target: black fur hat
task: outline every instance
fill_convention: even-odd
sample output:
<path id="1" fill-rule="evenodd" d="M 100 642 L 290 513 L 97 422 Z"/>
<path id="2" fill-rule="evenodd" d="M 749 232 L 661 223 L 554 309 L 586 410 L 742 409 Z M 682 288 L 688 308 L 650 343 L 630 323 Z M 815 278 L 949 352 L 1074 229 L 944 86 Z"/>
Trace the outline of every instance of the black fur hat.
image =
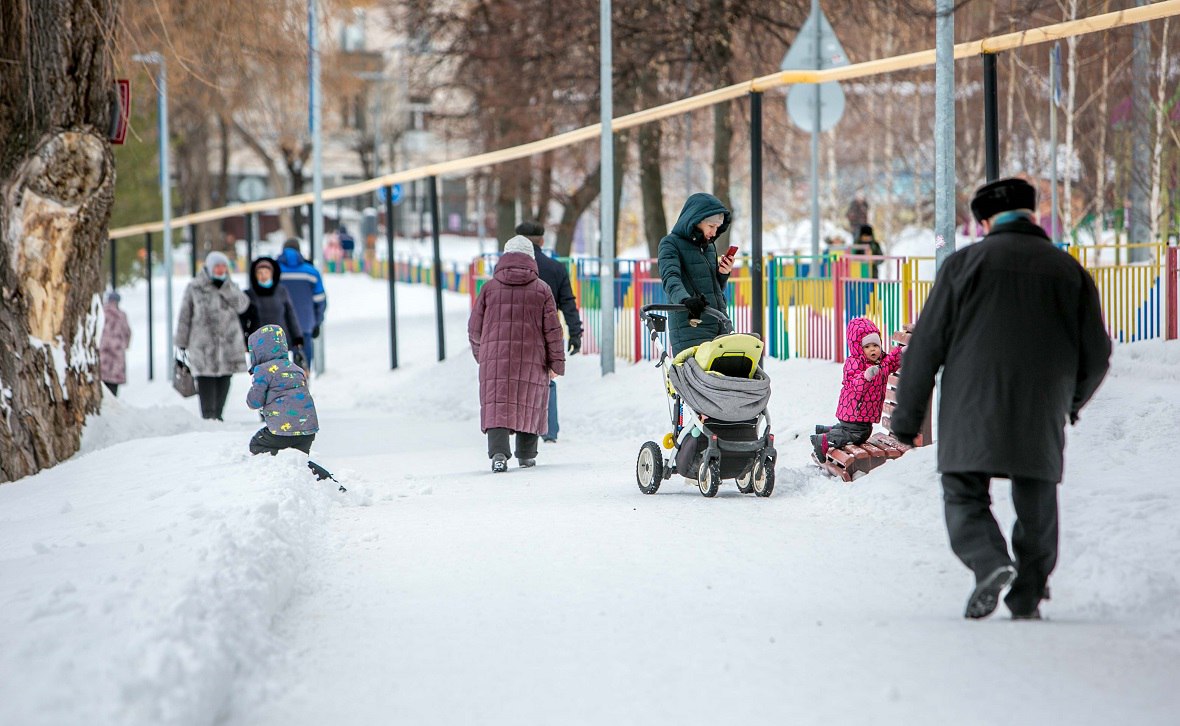
<path id="1" fill-rule="evenodd" d="M 970 204 L 972 213 L 977 222 L 981 222 L 1002 212 L 1020 209 L 1036 210 L 1037 193 L 1035 188 L 1025 180 L 1018 178 L 1005 178 L 988 183 L 977 190 Z"/>

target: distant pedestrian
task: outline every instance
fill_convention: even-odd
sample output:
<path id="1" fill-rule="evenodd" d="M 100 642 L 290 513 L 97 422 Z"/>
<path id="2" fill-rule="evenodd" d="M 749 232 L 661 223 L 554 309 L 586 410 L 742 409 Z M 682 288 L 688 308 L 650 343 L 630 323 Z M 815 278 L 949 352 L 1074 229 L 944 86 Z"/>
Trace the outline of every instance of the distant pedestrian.
<path id="1" fill-rule="evenodd" d="M 121 299 L 119 292 L 113 290 L 106 295 L 103 309 L 104 323 L 100 341 L 100 349 L 99 354 L 101 379 L 112 394 L 117 396 L 119 385 L 126 382 L 126 351 L 130 343 L 131 331 L 126 315 L 118 306 Z"/>
<path id="2" fill-rule="evenodd" d="M 305 366 L 306 355 L 303 351 L 304 341 L 302 329 L 288 290 L 280 284 L 281 274 L 277 261 L 268 257 L 260 257 L 251 264 L 249 286 L 245 293 L 251 303 L 241 318 L 244 335 L 247 339 L 264 325 L 277 325 L 283 328 L 297 365 Z"/>
<path id="3" fill-rule="evenodd" d="M 662 284 L 669 303 L 686 305 L 687 312 L 670 312 L 668 318 L 669 343 L 673 354 L 712 339 L 721 333 L 720 322 L 714 318 L 702 316 L 706 305 L 724 313 L 727 309 L 725 291 L 734 260 L 728 256 L 719 254 L 715 243 L 730 227 L 731 213 L 716 196 L 705 193 L 694 193 L 687 199 L 673 228 L 658 244 L 658 261 Z"/>
<path id="4" fill-rule="evenodd" d="M 1009 177 L 980 187 L 971 203 L 972 213 L 988 233 L 982 240 L 945 259 L 910 340 L 891 425 L 896 438 L 909 444 L 920 429 L 938 371 L 942 370 L 937 436 L 947 527 L 952 550 L 975 574 L 976 585 L 968 600 L 964 617 L 982 619 L 993 612 L 1005 587 L 1011 586 L 1004 600 L 1014 619 L 1040 619 L 1039 603 L 1049 597 L 1048 578 L 1056 564 L 1058 548 L 1057 485 L 1062 479 L 1065 422 L 1073 424 L 1107 373 L 1111 349 L 1096 287 L 1088 272 L 1070 255 L 1055 248 L 1044 231 L 1033 222 L 1037 202 L 1035 188 L 1023 180 Z M 990 508 L 990 479 L 1009 478 L 1017 520 L 1012 535 L 1012 556 Z"/>
<path id="5" fill-rule="evenodd" d="M 221 420 L 228 395 L 232 373 L 246 370 L 245 348 L 239 316 L 249 307 L 249 299 L 229 278 L 229 259 L 221 252 L 210 252 L 205 259 L 204 265 L 186 289 L 181 303 L 174 343 L 186 357 L 197 385 L 203 419 Z"/>
<path id="6" fill-rule="evenodd" d="M 869 224 L 869 205 L 864 191 L 857 191 L 850 203 L 846 212 L 846 218 L 848 222 L 850 233 L 855 236 L 863 225 Z"/>
<path id="7" fill-rule="evenodd" d="M 283 250 L 278 260 L 282 286 L 287 289 L 295 309 L 305 340 L 306 368 L 310 369 L 313 361 L 314 353 L 314 345 L 306 337 L 309 330 L 311 338 L 318 338 L 327 306 L 326 295 L 321 274 L 311 263 L 305 260 L 300 251 L 300 240 L 291 237 L 284 244 Z"/>
<path id="8" fill-rule="evenodd" d="M 518 234 L 509 240 L 490 280 L 485 283 L 475 301 L 468 325 L 468 332 L 472 353 L 479 365 L 479 389 L 482 431 L 486 433 L 493 472 L 506 472 L 508 458 L 513 454 L 509 436 L 516 434 L 515 455 L 521 468 L 535 466 L 538 449 L 538 438 L 547 428 L 548 383 L 565 371 L 565 351 L 555 303 L 549 287 L 540 280 L 532 242 Z"/>
<path id="9" fill-rule="evenodd" d="M 849 321 L 846 332 L 848 353 L 844 363 L 841 389 L 836 412 L 837 423 L 833 426 L 817 425 L 814 434 L 810 438 L 817 461 L 822 464 L 829 449 L 839 448 L 851 444 L 863 444 L 871 436 L 874 424 L 880 422 L 889 377 L 900 368 L 903 347 L 897 346 L 886 355 L 879 327 L 867 318 L 859 317 Z"/>
<path id="10" fill-rule="evenodd" d="M 527 238 L 534 244 L 534 255 L 541 280 L 549 286 L 559 311 L 564 318 L 569 338 L 567 354 L 572 356 L 579 353 L 581 345 L 583 328 L 576 302 L 573 292 L 567 267 L 545 253 L 542 248 L 544 240 L 544 227 L 538 222 L 533 221 L 519 224 L 515 230 L 516 234 Z M 543 440 L 551 443 L 557 441 L 559 430 L 556 381 L 550 379 L 547 428 L 542 435 Z"/>
<path id="11" fill-rule="evenodd" d="M 883 251 L 881 245 L 877 240 L 872 225 L 864 224 L 859 227 L 854 243 L 859 253 L 876 257 L 883 256 Z M 876 260 L 870 263 L 870 276 L 873 280 L 877 278 L 880 265 L 880 260 Z"/>
<path id="12" fill-rule="evenodd" d="M 355 247 L 355 239 L 349 232 L 345 226 L 341 224 L 338 229 L 337 234 L 342 251 L 345 260 L 349 260 L 353 258 Z"/>

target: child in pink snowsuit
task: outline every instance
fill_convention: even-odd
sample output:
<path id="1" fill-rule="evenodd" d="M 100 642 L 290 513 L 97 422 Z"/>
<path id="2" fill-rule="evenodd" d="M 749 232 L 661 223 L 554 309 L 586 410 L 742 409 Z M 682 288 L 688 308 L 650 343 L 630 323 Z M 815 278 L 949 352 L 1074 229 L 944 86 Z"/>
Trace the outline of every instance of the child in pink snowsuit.
<path id="1" fill-rule="evenodd" d="M 884 355 L 882 339 L 879 329 L 870 319 L 857 317 L 849 321 L 847 331 L 848 354 L 843 367 L 843 380 L 836 415 L 838 422 L 835 426 L 816 425 L 815 434 L 810 437 L 817 459 L 823 460 L 829 449 L 847 445 L 865 443 L 872 433 L 873 424 L 880 421 L 889 376 L 900 368 L 903 347 L 896 347 L 888 355 Z"/>

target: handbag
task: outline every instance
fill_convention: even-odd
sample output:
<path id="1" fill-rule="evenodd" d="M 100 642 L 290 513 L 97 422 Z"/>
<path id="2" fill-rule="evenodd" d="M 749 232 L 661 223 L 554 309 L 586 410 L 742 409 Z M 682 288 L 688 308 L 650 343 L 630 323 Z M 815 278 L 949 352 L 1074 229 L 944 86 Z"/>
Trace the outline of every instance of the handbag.
<path id="1" fill-rule="evenodd" d="M 193 396 L 197 394 L 197 388 L 190 369 L 186 362 L 178 357 L 176 359 L 172 379 L 172 386 L 181 395 L 186 398 Z"/>

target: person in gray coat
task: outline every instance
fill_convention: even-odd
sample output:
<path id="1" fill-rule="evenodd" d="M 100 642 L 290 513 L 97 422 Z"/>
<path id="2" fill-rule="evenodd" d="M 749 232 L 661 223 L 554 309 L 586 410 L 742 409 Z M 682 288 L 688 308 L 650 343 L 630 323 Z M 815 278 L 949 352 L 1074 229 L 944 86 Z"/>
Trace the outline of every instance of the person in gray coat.
<path id="1" fill-rule="evenodd" d="M 203 419 L 221 420 L 228 395 L 232 373 L 246 371 L 245 347 L 239 317 L 249 306 L 246 294 L 229 280 L 229 259 L 219 251 L 207 254 L 203 268 L 186 288 L 181 304 L 174 343 L 186 358 L 197 385 Z"/>
<path id="2" fill-rule="evenodd" d="M 946 524 L 953 552 L 974 572 L 976 585 L 969 598 L 964 617 L 981 618 L 992 614 L 1004 589 L 1011 586 L 1004 600 L 1014 619 L 1040 619 L 1039 603 L 1049 596 L 1047 581 L 1056 564 L 1058 541 L 1057 485 L 1062 479 L 1065 422 L 1074 423 L 1108 371 L 1111 346 L 1103 321 L 1099 295 L 1091 276 L 1072 256 L 1056 248 L 1034 220 L 1036 189 L 1022 179 L 997 180 L 978 189 L 971 204 L 972 213 L 988 233 L 983 240 L 946 258 L 908 344 L 891 429 L 902 443 L 912 443 L 922 423 L 938 371 L 942 370 L 938 428 L 938 468 L 942 475 Z M 990 508 L 990 479 L 1010 478 L 1017 521 L 1012 534 L 1012 556 Z"/>

